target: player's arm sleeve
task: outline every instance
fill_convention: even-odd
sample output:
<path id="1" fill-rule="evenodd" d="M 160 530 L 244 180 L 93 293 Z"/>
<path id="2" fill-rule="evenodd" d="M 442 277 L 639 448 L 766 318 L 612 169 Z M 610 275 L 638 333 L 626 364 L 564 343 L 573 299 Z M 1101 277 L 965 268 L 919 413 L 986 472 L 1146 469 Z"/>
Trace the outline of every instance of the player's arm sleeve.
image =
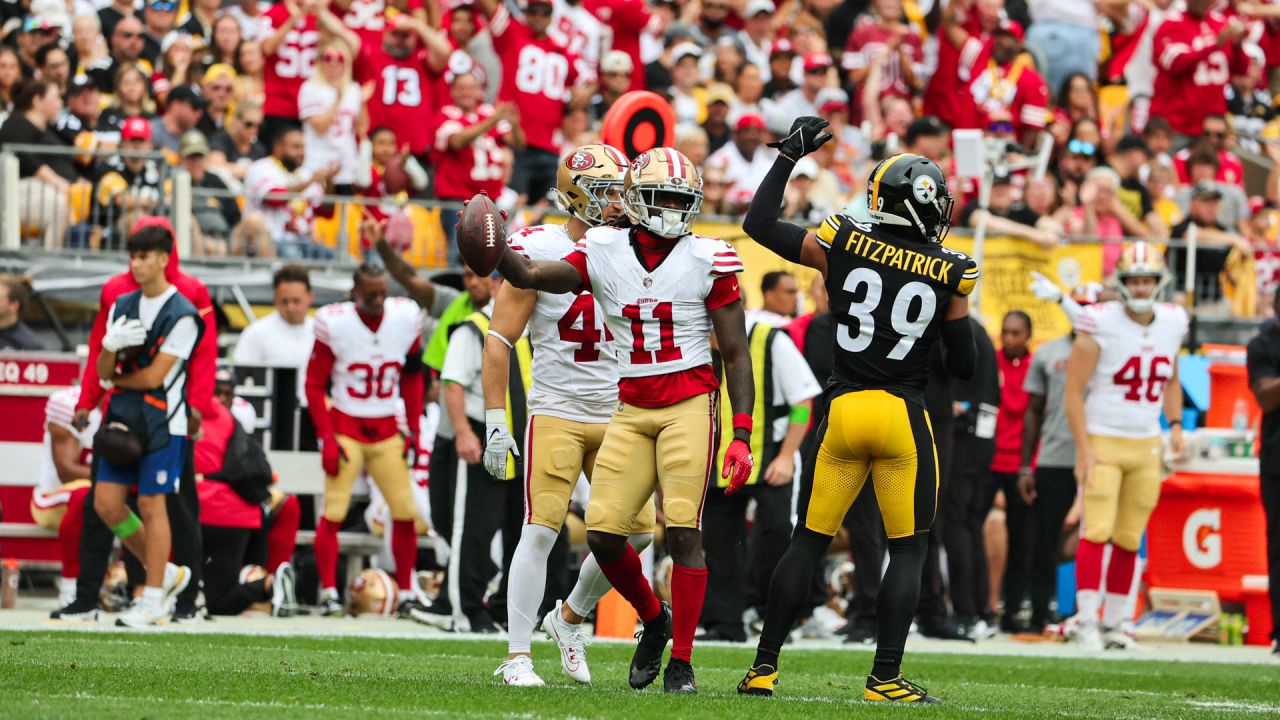
<path id="1" fill-rule="evenodd" d="M 980 277 L 981 273 L 976 263 L 973 259 L 965 257 L 966 264 L 960 279 L 957 285 L 957 292 L 962 295 L 968 296 L 973 292 Z"/>
<path id="2" fill-rule="evenodd" d="M 328 343 L 327 325 L 318 320 L 315 325 L 316 335 L 311 355 L 306 368 L 305 394 L 308 404 L 308 410 L 318 437 L 323 439 L 332 436 L 333 431 L 325 395 L 327 385 L 335 363 L 335 356 Z"/>
<path id="3" fill-rule="evenodd" d="M 104 390 L 100 386 L 97 368 L 98 357 L 102 350 L 102 342 L 108 322 L 108 317 L 114 306 L 114 302 L 108 302 L 106 294 L 108 288 L 104 287 L 100 297 L 100 308 L 92 326 L 88 344 L 88 354 L 81 380 L 81 392 L 75 408 L 90 410 L 97 407 L 104 394 Z"/>
<path id="4" fill-rule="evenodd" d="M 425 366 L 422 360 L 422 351 L 421 340 L 417 340 L 406 357 L 404 369 L 401 375 L 401 393 L 408 426 L 412 432 L 416 432 L 418 428 L 417 419 L 423 415 L 425 400 Z"/>
<path id="5" fill-rule="evenodd" d="M 971 323 L 968 317 L 961 317 L 956 319 L 944 321 L 942 328 L 942 335 L 946 350 L 945 364 L 949 373 L 961 380 L 969 380 L 973 375 L 976 368 L 977 349 Z"/>
<path id="6" fill-rule="evenodd" d="M 766 175 L 751 201 L 743 221 L 743 230 L 758 243 L 788 261 L 800 263 L 805 238 L 807 231 L 799 226 L 779 220 L 784 191 L 794 166 L 794 161 L 779 155 Z"/>
<path id="7" fill-rule="evenodd" d="M 744 271 L 744 266 L 733 247 L 722 241 L 712 255 L 710 277 L 712 282 L 704 301 L 707 311 L 714 311 L 741 299 L 738 274 Z"/>

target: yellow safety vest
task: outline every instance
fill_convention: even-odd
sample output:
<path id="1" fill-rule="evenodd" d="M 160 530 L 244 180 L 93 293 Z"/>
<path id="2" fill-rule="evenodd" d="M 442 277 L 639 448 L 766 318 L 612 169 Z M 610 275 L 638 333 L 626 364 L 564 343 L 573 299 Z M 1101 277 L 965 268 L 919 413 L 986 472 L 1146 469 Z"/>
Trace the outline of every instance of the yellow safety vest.
<path id="1" fill-rule="evenodd" d="M 527 396 L 531 383 L 532 350 L 527 336 L 523 336 L 516 343 L 512 350 L 506 403 L 507 423 L 513 437 L 519 442 L 525 435 L 528 415 L 527 406 Z M 482 346 L 490 325 L 490 318 L 482 312 L 477 311 L 470 314 L 458 326 L 469 325 L 478 332 Z M 516 479 L 517 459 L 509 452 L 507 462 L 506 480 Z"/>
<path id="2" fill-rule="evenodd" d="M 749 351 L 752 362 L 755 390 L 755 403 L 752 410 L 753 428 L 750 444 L 751 451 L 755 462 L 747 484 L 757 484 L 761 471 L 776 455 L 780 443 L 774 441 L 772 427 L 776 419 L 785 416 L 789 408 L 785 405 L 773 405 L 772 356 L 770 352 L 774 338 L 781 330 L 765 323 L 757 323 L 752 326 L 748 336 Z M 727 383 L 722 380 L 720 387 L 720 444 L 717 454 L 717 467 L 723 467 L 725 453 L 733 437 L 732 419 L 733 411 L 728 396 Z M 714 364 L 718 375 L 724 375 L 717 352 Z M 728 487 L 729 480 L 716 475 L 719 488 Z"/>

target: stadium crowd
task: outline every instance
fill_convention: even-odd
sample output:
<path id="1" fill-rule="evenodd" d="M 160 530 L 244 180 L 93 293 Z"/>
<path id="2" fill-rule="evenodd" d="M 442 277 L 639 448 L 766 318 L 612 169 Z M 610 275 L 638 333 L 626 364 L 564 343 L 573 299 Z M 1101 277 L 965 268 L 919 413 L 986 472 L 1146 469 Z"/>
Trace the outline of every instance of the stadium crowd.
<path id="1" fill-rule="evenodd" d="M 1248 195 L 1240 150 L 1272 160 L 1280 156 L 1280 126 L 1270 97 L 1280 59 L 1280 15 L 1265 3 L 974 0 L 930 4 L 907 0 L 838 3 L 833 0 L 748 1 L 536 0 L 522 4 L 360 0 L 260 3 L 35 0 L 7 5 L 0 65 L 0 141 L 50 147 L 20 154 L 20 209 L 28 239 L 50 246 L 118 247 L 135 217 L 164 207 L 177 163 L 192 173 L 198 253 L 327 258 L 333 251 L 316 237 L 315 218 L 334 212 L 324 194 L 367 197 L 361 212 L 383 219 L 407 196 L 457 202 L 484 189 L 506 209 L 547 207 L 555 158 L 600 136 L 604 115 L 628 90 L 649 89 L 669 99 L 676 117 L 675 144 L 706 176 L 706 215 L 742 214 L 776 153 L 763 143 L 786 132 L 792 118 L 811 113 L 830 120 L 838 140 L 796 166 L 784 217 L 808 222 L 861 201 L 868 168 L 885 155 L 909 148 L 951 168 L 950 130 L 976 128 L 1009 143 L 1008 163 L 1039 151 L 1041 135 L 1052 139 L 1049 173 L 996 172 L 988 230 L 1054 246 L 1066 234 L 1105 241 L 1108 273 L 1124 236 L 1176 240 L 1197 228 L 1199 293 L 1235 316 L 1267 315 L 1280 274 L 1280 186 L 1274 173 Z M 956 226 L 978 225 L 977 187 L 957 180 Z"/>

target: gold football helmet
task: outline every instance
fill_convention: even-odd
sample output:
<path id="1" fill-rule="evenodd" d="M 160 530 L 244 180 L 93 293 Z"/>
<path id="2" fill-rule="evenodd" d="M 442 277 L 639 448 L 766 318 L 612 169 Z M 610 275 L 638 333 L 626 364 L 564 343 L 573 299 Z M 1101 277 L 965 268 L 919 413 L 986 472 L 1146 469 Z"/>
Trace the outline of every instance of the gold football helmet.
<path id="1" fill-rule="evenodd" d="M 1117 289 L 1127 307 L 1135 313 L 1144 313 L 1150 311 L 1160 294 L 1171 279 L 1163 254 L 1151 242 L 1137 241 L 1125 244 L 1116 265 L 1115 273 L 1118 285 Z M 1132 277 L 1153 277 L 1157 279 L 1157 285 L 1150 295 L 1140 298 L 1133 296 L 1124 280 Z"/>
<path id="2" fill-rule="evenodd" d="M 348 595 L 349 612 L 354 616 L 368 614 L 389 617 L 396 613 L 399 588 L 395 580 L 382 569 L 370 568 L 361 572 L 350 584 Z"/>
<path id="3" fill-rule="evenodd" d="M 677 238 L 689 233 L 691 225 L 699 212 L 703 200 L 702 179 L 697 169 L 687 157 L 674 148 L 658 147 L 639 155 L 628 168 L 623 183 L 623 208 L 632 222 L 661 237 Z"/>
<path id="4" fill-rule="evenodd" d="M 592 226 L 602 225 L 606 222 L 605 209 L 611 204 L 620 202 L 623 176 L 628 166 L 625 156 L 617 149 L 607 144 L 597 143 L 580 146 L 562 160 L 557 171 L 556 196 L 562 208 Z"/>

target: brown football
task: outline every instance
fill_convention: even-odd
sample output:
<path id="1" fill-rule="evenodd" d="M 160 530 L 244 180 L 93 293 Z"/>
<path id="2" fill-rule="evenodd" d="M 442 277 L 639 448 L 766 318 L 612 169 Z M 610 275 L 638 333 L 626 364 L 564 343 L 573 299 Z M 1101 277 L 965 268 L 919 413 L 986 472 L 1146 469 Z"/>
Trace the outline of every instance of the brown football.
<path id="1" fill-rule="evenodd" d="M 402 159 L 398 157 L 394 157 L 385 165 L 382 175 L 383 186 L 386 194 L 393 196 L 403 192 L 412 192 L 412 181 L 405 169 Z"/>
<path id="2" fill-rule="evenodd" d="M 504 215 L 486 193 L 481 192 L 470 199 L 461 212 L 456 231 L 456 240 L 462 258 L 475 273 L 486 276 L 493 272 L 508 247 Z"/>

